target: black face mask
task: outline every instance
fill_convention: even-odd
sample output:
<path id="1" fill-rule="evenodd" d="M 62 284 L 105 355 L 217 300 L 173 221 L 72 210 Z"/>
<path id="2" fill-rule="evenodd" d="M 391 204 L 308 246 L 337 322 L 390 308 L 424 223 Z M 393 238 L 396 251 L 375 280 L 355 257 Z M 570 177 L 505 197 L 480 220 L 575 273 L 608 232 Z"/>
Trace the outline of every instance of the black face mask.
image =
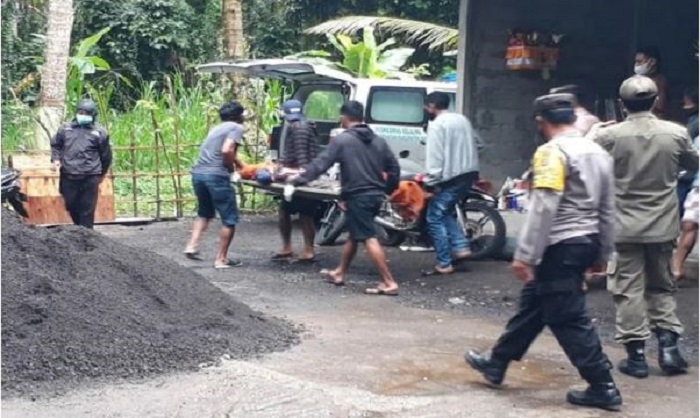
<path id="1" fill-rule="evenodd" d="M 435 113 L 427 112 L 426 113 L 429 121 L 433 121 L 437 116 Z"/>
<path id="2" fill-rule="evenodd" d="M 692 107 L 694 108 L 686 108 L 682 110 L 685 112 L 686 116 L 690 117 L 694 115 L 698 114 L 698 108 L 696 107 Z"/>

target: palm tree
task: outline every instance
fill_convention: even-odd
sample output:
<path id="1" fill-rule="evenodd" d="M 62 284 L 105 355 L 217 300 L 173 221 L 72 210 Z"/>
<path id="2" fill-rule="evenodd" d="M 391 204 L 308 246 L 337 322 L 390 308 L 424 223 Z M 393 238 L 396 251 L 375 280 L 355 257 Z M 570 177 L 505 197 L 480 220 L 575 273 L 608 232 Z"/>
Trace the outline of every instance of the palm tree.
<path id="1" fill-rule="evenodd" d="M 327 34 L 340 35 L 354 35 L 367 27 L 372 27 L 385 34 L 399 38 L 405 43 L 414 47 L 423 46 L 431 50 L 446 52 L 457 49 L 459 34 L 457 29 L 426 22 L 388 17 L 360 16 L 347 16 L 328 21 L 307 29 L 304 33 L 319 35 Z"/>
<path id="2" fill-rule="evenodd" d="M 70 51 L 70 44 L 74 15 L 73 0 L 50 0 L 48 6 L 48 27 L 46 37 L 45 62 L 42 67 L 41 76 L 41 89 L 39 99 L 40 106 L 37 117 L 37 125 L 35 130 L 36 148 L 42 150 L 50 150 L 50 138 L 63 121 L 65 108 L 66 90 L 66 83 Z"/>
<path id="3" fill-rule="evenodd" d="M 222 25 L 224 50 L 227 58 L 239 59 L 244 58 L 246 54 L 242 18 L 242 0 L 222 0 Z"/>

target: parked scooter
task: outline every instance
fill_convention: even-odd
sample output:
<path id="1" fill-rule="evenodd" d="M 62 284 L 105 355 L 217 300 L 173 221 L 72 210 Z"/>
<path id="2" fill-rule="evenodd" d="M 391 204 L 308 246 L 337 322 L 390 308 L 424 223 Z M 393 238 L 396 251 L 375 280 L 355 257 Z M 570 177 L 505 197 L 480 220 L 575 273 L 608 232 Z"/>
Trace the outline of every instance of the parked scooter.
<path id="1" fill-rule="evenodd" d="M 14 210 L 16 212 L 23 217 L 28 217 L 28 214 L 23 204 L 27 199 L 26 195 L 21 192 L 19 180 L 20 176 L 20 172 L 16 170 L 3 168 L 1 171 L 1 200 L 3 204 L 9 204 Z"/>
<path id="2" fill-rule="evenodd" d="M 506 224 L 497 209 L 497 199 L 474 184 L 465 198 L 456 205 L 457 218 L 471 244 L 472 260 L 479 260 L 494 257 L 503 249 L 506 239 Z M 429 236 L 425 219 L 425 209 L 419 218 L 414 220 L 405 219 L 388 199 L 383 203 L 380 213 L 375 219 L 379 241 L 386 246 L 398 246 L 409 239 L 422 241 L 424 245 L 428 244 Z M 344 231 L 345 215 L 337 202 L 332 202 L 326 211 L 317 234 L 317 245 L 332 245 Z M 414 180 L 417 174 L 421 173 L 421 167 L 407 159 L 408 154 L 407 150 L 400 153 L 401 178 L 405 180 Z"/>

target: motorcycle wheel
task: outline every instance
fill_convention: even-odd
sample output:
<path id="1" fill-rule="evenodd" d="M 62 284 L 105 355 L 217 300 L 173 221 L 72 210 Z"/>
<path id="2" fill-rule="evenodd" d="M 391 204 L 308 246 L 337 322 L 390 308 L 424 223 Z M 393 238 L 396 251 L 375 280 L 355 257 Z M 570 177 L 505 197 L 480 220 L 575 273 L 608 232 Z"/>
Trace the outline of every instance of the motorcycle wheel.
<path id="1" fill-rule="evenodd" d="M 329 246 L 334 244 L 343 231 L 345 226 L 345 213 L 334 203 L 328 210 L 328 211 L 321 221 L 321 225 L 318 230 L 316 236 L 316 244 L 322 246 Z"/>
<path id="2" fill-rule="evenodd" d="M 404 242 L 406 237 L 405 233 L 385 228 L 379 225 L 375 225 L 378 240 L 382 246 L 387 247 L 396 247 L 400 245 Z"/>
<path id="3" fill-rule="evenodd" d="M 472 255 L 470 259 L 475 260 L 483 260 L 489 258 L 497 257 L 504 247 L 506 240 L 506 227 L 505 222 L 499 212 L 494 208 L 488 204 L 481 202 L 465 202 L 461 207 L 462 212 L 464 219 L 464 223 L 465 234 L 471 243 Z M 493 231 L 485 231 L 485 228 L 491 223 Z"/>

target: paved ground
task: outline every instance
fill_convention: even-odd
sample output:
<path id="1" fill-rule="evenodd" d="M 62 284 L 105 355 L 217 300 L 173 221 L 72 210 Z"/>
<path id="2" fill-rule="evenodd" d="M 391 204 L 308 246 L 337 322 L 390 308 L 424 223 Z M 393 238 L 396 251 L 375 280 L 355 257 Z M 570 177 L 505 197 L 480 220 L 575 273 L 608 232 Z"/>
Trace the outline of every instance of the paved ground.
<path id="1" fill-rule="evenodd" d="M 198 373 L 162 377 L 153 380 L 94 387 L 61 398 L 35 401 L 3 400 L 2 412 L 5 417 L 356 417 L 603 417 L 608 413 L 570 407 L 562 400 L 567 387 L 582 384 L 548 333 L 535 343 L 526 361 L 512 365 L 505 390 L 490 390 L 461 360 L 467 347 L 487 348 L 502 329 L 505 318 L 513 312 L 520 284 L 510 276 L 506 262 L 473 263 L 466 272 L 442 279 L 421 279 L 416 271 L 430 264 L 432 255 L 389 251 L 388 258 L 403 287 L 401 297 L 391 299 L 361 295 L 361 291 L 376 279 L 368 262 L 360 254 L 347 287 L 339 289 L 321 282 L 316 272 L 323 267 L 333 267 L 340 249 L 324 247 L 315 266 L 281 265 L 267 261 L 278 244 L 274 223 L 268 218 L 252 218 L 241 225 L 233 254 L 244 261 L 245 267 L 224 272 L 213 271 L 209 262 L 195 263 L 182 259 L 180 252 L 188 234 L 188 222 L 156 224 L 140 228 L 110 227 L 102 231 L 132 245 L 154 250 L 202 273 L 219 286 L 260 311 L 287 318 L 306 327 L 303 342 L 292 350 L 249 362 L 224 361 L 221 366 L 204 369 Z M 694 366 L 691 374 L 671 379 L 655 375 L 641 382 L 617 374 L 626 404 L 622 417 L 698 417 L 697 333 L 698 296 L 697 279 L 686 282 L 679 293 L 679 312 L 689 331 L 683 344 Z M 609 340 L 613 315 L 610 297 L 600 289 L 590 292 L 590 307 L 608 345 L 605 350 L 617 362 L 624 352 Z M 204 254 L 213 254 L 214 230 L 203 248 Z"/>

